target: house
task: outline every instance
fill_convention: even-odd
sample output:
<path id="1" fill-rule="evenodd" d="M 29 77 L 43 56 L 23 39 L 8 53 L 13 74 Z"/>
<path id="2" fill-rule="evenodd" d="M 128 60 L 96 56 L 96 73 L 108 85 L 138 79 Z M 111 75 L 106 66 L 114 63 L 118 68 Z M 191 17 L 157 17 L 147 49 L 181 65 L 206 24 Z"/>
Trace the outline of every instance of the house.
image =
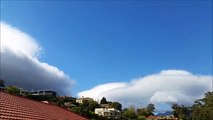
<path id="1" fill-rule="evenodd" d="M 100 104 L 100 107 L 103 108 L 109 108 L 112 107 L 108 104 Z"/>
<path id="2" fill-rule="evenodd" d="M 23 89 L 24 88 L 19 88 L 20 92 L 20 95 L 24 96 L 28 94 L 28 91 Z"/>
<path id="3" fill-rule="evenodd" d="M 0 120 L 88 120 L 88 119 L 83 117 L 68 110 L 62 108 L 55 105 L 40 102 L 28 99 L 23 97 L 12 95 L 8 93 L 0 91 Z"/>
<path id="4" fill-rule="evenodd" d="M 146 120 L 158 120 L 158 117 L 151 115 L 147 117 Z"/>
<path id="5" fill-rule="evenodd" d="M 166 115 L 164 119 L 173 120 L 178 120 L 178 118 L 175 118 L 174 115 L 168 115 L 167 117 Z"/>
<path id="6" fill-rule="evenodd" d="M 114 108 L 95 108 L 95 114 L 97 114 L 97 115 L 111 118 L 119 118 L 121 114 L 120 115 L 120 111 Z"/>
<path id="7" fill-rule="evenodd" d="M 77 105 L 70 103 L 72 102 L 64 102 L 64 106 L 67 107 L 75 107 Z"/>
<path id="8" fill-rule="evenodd" d="M 85 98 L 84 97 L 76 99 L 76 103 L 80 103 L 81 104 L 85 101 L 91 101 L 92 100 L 93 102 L 93 99 L 88 97 Z"/>
<path id="9" fill-rule="evenodd" d="M 45 95 L 54 96 L 54 97 L 58 94 L 54 91 L 50 90 L 35 90 L 37 91 L 31 90 L 33 91 L 29 91 L 28 94 L 33 95 Z"/>

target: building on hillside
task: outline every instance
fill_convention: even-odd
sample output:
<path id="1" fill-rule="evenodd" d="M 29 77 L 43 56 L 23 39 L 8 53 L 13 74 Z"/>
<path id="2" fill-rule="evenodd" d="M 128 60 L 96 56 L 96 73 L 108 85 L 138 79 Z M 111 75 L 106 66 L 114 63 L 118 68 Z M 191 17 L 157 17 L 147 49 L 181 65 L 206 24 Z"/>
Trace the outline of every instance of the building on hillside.
<path id="1" fill-rule="evenodd" d="M 24 96 L 28 94 L 28 91 L 23 89 L 24 88 L 19 88 L 20 92 L 20 95 Z"/>
<path id="2" fill-rule="evenodd" d="M 173 120 L 178 120 L 178 118 L 175 118 L 174 115 L 167 115 L 169 116 L 165 116 L 164 119 Z"/>
<path id="3" fill-rule="evenodd" d="M 55 96 L 58 94 L 54 91 L 50 90 L 35 90 L 37 91 L 31 90 L 33 91 L 29 91 L 28 94 L 33 95 L 46 95 Z"/>
<path id="4" fill-rule="evenodd" d="M 76 107 L 76 105 L 70 102 L 64 102 L 64 106 L 67 107 Z"/>
<path id="5" fill-rule="evenodd" d="M 12 95 L 8 93 L 0 91 L 0 120 L 88 120 L 88 119 L 83 117 L 68 110 L 62 108 L 55 105 L 44 103 L 28 99 L 23 97 Z"/>
<path id="6" fill-rule="evenodd" d="M 100 104 L 100 107 L 103 108 L 110 108 L 111 107 L 110 104 Z"/>
<path id="7" fill-rule="evenodd" d="M 76 99 L 76 103 L 80 103 L 81 104 L 85 101 L 95 101 L 91 98 L 87 97 L 85 98 L 84 97 Z"/>
<path id="8" fill-rule="evenodd" d="M 147 117 L 146 120 L 158 120 L 158 117 L 151 115 Z"/>
<path id="9" fill-rule="evenodd" d="M 97 115 L 106 117 L 111 118 L 119 118 L 121 115 L 120 111 L 114 108 L 95 108 L 95 114 L 97 114 Z"/>
<path id="10" fill-rule="evenodd" d="M 20 95 L 24 96 L 27 95 L 48 95 L 56 97 L 57 93 L 55 91 L 49 90 L 33 90 L 31 91 L 25 90 L 22 88 L 16 88 L 20 91 Z M 0 87 L 0 91 L 6 91 L 6 87 Z"/>

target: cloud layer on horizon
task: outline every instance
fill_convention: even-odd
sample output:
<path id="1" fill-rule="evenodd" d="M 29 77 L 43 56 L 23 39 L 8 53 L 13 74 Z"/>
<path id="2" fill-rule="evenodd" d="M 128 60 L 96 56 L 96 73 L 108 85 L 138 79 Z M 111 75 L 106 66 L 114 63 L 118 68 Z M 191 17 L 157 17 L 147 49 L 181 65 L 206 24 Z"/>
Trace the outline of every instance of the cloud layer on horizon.
<path id="1" fill-rule="evenodd" d="M 3 22 L 1 22 L 1 67 L 1 78 L 5 80 L 6 85 L 15 85 L 22 88 L 31 90 L 32 89 L 45 89 L 54 90 L 63 95 L 70 95 L 71 93 L 71 86 L 73 85 L 74 81 L 70 79 L 68 75 L 67 75 L 56 67 L 43 62 L 39 61 L 39 55 L 42 49 L 34 39 L 27 34 L 18 29 L 7 24 Z"/>
<path id="2" fill-rule="evenodd" d="M 122 103 L 126 107 L 133 104 L 139 107 L 143 107 L 149 103 L 153 103 L 156 105 L 157 111 L 165 111 L 170 109 L 171 104 L 175 103 L 180 104 L 187 105 L 191 105 L 195 99 L 201 98 L 205 92 L 211 90 L 211 84 L 212 76 L 204 75 L 196 75 L 184 70 L 164 70 L 159 73 L 148 75 L 147 76 L 131 80 L 130 82 L 118 83 L 110 83 L 99 85 L 89 90 L 83 91 L 78 93 L 78 96 L 91 97 L 99 101 L 102 97 L 106 97 L 110 101 L 118 101 Z"/>

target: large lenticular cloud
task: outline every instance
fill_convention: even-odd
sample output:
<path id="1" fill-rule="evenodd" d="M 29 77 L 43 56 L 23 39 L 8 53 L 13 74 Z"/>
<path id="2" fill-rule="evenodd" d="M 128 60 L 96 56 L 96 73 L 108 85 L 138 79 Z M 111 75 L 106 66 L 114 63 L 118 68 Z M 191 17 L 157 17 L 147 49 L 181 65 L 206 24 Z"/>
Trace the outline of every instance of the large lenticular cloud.
<path id="1" fill-rule="evenodd" d="M 38 57 L 39 53 L 41 50 L 41 48 L 34 39 L 27 34 L 18 29 L 11 26 L 2 22 L 1 23 L 1 67 L 1 78 L 5 80 L 6 85 L 15 85 L 22 88 L 31 90 L 32 89 L 49 89 L 57 91 L 59 94 L 68 95 L 71 93 L 71 87 L 73 83 L 73 81 L 62 71 L 55 67 L 43 62 L 39 61 Z"/>
<path id="2" fill-rule="evenodd" d="M 77 94 L 79 96 L 92 97 L 100 100 L 103 96 L 112 101 L 119 101 L 126 107 L 131 104 L 135 105 L 139 107 L 143 107 L 149 103 L 154 103 L 158 111 L 165 111 L 170 109 L 171 104 L 175 103 L 180 104 L 187 105 L 191 105 L 195 99 L 202 98 L 204 93 L 211 90 L 211 84 L 212 76 L 204 75 L 196 75 L 186 71 L 182 70 L 164 70 L 159 73 L 148 75 L 144 77 L 138 78 L 126 83 L 114 83 L 99 85 L 89 90 L 83 91 Z"/>

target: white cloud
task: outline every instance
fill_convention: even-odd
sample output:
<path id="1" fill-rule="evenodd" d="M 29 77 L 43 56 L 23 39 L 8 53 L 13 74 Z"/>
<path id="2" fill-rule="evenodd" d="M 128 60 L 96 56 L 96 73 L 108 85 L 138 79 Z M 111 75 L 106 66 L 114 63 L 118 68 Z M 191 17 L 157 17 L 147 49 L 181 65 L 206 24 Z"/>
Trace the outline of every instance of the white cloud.
<path id="1" fill-rule="evenodd" d="M 28 89 L 47 89 L 56 90 L 58 93 L 63 94 L 70 94 L 71 92 L 71 87 L 74 81 L 70 80 L 70 79 L 68 75 L 67 75 L 56 67 L 40 61 L 39 60 L 38 58 L 41 51 L 41 48 L 35 40 L 27 34 L 18 29 L 11 26 L 5 23 L 1 22 L 1 74 L 1 78 L 4 79 L 7 85 L 16 85 L 23 88 Z"/>
<path id="2" fill-rule="evenodd" d="M 176 103 L 186 105 L 191 105 L 195 99 L 201 98 L 205 92 L 211 90 L 211 84 L 212 76 L 204 75 L 196 75 L 184 70 L 164 70 L 160 72 L 160 73 L 148 75 L 147 76 L 131 80 L 130 82 L 124 83 L 111 83 L 100 85 L 89 90 L 78 93 L 79 98 L 80 96 L 91 97 L 95 99 L 101 99 L 104 95 L 108 100 L 113 101 L 120 101 L 123 105 L 127 106 L 133 104 L 139 107 L 144 106 L 149 103 L 153 103 L 157 105 L 156 106 L 158 110 L 163 110 L 157 107 L 162 106 L 162 104 L 170 106 L 171 104 Z M 168 110 L 168 107 L 164 107 L 165 109 L 164 110 Z"/>
<path id="3" fill-rule="evenodd" d="M 105 92 L 113 89 L 125 87 L 127 85 L 124 83 L 107 83 L 109 84 L 99 85 L 95 87 L 90 90 L 86 91 L 84 91 L 78 94 L 78 96 L 82 97 L 83 96 L 87 96 L 97 99 L 99 95 Z"/>
<path id="4" fill-rule="evenodd" d="M 2 51 L 3 53 L 6 49 L 10 49 L 13 53 L 14 51 L 18 56 L 19 54 L 19 52 L 24 53 L 26 55 L 36 57 L 39 52 L 41 48 L 40 47 L 33 38 L 18 29 L 11 26 L 2 22 L 1 23 L 1 45 Z"/>

